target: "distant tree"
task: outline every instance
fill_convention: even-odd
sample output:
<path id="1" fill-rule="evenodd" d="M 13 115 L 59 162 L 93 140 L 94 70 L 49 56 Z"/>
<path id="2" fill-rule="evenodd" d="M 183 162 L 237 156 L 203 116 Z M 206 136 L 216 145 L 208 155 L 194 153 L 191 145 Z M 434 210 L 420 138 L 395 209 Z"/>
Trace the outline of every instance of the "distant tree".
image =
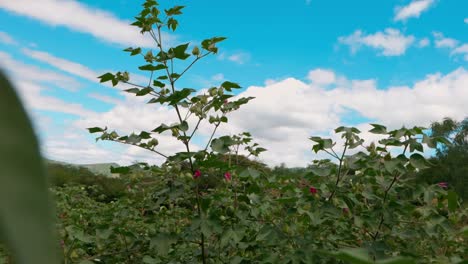
<path id="1" fill-rule="evenodd" d="M 423 181 L 430 183 L 445 182 L 461 196 L 465 202 L 468 201 L 468 117 L 461 121 L 459 121 L 449 118 L 445 118 L 441 121 L 432 123 L 431 128 L 432 136 L 441 136 L 449 138 L 451 143 L 450 145 L 441 146 L 437 148 L 436 156 L 430 159 L 434 166 L 419 173 L 418 178 Z"/>

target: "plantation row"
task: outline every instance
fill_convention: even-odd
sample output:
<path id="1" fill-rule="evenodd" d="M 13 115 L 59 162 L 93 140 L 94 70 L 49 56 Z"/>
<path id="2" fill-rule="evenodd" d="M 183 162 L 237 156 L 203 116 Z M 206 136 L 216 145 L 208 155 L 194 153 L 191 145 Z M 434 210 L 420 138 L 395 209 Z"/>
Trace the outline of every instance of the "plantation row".
<path id="1" fill-rule="evenodd" d="M 1 77 L 8 93 L 0 98 L 0 115 L 6 113 L 7 136 L 1 138 L 0 155 L 6 162 L 5 184 L 0 184 L 2 227 L 1 237 L 9 246 L 0 252 L 5 263 L 60 263 L 53 249 L 58 248 L 63 263 L 229 263 L 233 264 L 248 263 L 466 263 L 468 252 L 466 245 L 468 212 L 456 192 L 464 189 L 459 177 L 451 178 L 450 183 L 437 181 L 439 175 L 421 180 L 421 176 L 431 164 L 422 155 L 427 148 L 436 149 L 440 159 L 449 157 L 455 148 L 449 146 L 466 147 L 466 133 L 449 140 L 453 132 L 443 133 L 433 127 L 431 136 L 421 127 L 388 130 L 384 125 L 372 124 L 371 132 L 382 137 L 376 142 L 366 142 L 360 136 L 361 131 L 353 127 L 339 127 L 334 131 L 342 141 L 338 143 L 328 138 L 310 137 L 312 151 L 329 155 L 329 159 L 314 160 L 307 168 L 295 170 L 280 168 L 272 170 L 247 158 L 256 157 L 267 149 L 255 143 L 250 133 L 243 132 L 234 136 L 217 136 L 218 128 L 229 121 L 229 115 L 255 98 L 235 96 L 235 91 L 242 87 L 237 83 L 226 81 L 201 93 L 193 88 L 179 88 L 178 83 L 185 73 L 205 57 L 218 53 L 218 45 L 225 37 L 206 38 L 198 46 L 187 43 L 172 47 L 165 47 L 164 30 L 175 31 L 179 25 L 177 17 L 182 14 L 183 5 L 162 10 L 155 0 L 146 0 L 133 25 L 155 41 L 154 50 L 131 47 L 124 50 L 132 56 L 140 56 L 146 63 L 138 68 L 149 76 L 148 85 L 134 83 L 126 70 L 99 76 L 100 81 L 132 87 L 124 91 L 137 96 L 149 97 L 147 103 L 173 110 L 177 118 L 170 124 L 161 124 L 151 130 L 123 135 L 107 126 L 87 128 L 100 139 L 142 148 L 166 159 L 160 167 L 142 163 L 133 166 L 113 168 L 111 172 L 121 174 L 121 180 L 90 176 L 86 170 L 49 167 L 55 187 L 51 189 L 55 201 L 58 241 L 50 235 L 52 210 L 46 195 L 46 183 L 34 134 L 22 107 L 9 84 Z M 172 135 L 185 150 L 171 155 L 160 152 L 158 139 L 162 133 Z M 194 151 L 192 145 L 202 123 L 211 125 L 212 130 L 204 148 Z M 444 162 L 437 168 L 457 167 Z M 8 104 L 13 110 L 1 108 Z M 466 175 L 456 169 L 458 175 Z"/>

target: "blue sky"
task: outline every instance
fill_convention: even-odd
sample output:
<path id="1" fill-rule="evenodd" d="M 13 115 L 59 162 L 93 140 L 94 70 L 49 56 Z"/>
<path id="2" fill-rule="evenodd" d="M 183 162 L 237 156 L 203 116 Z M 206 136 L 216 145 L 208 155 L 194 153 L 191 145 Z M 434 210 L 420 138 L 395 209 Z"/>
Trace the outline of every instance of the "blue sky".
<path id="1" fill-rule="evenodd" d="M 467 1 L 429 0 L 396 0 L 392 1 L 356 0 L 227 1 L 182 1 L 160 1 L 162 6 L 185 5 L 178 31 L 166 34 L 168 44 L 195 43 L 213 36 L 224 36 L 229 38 L 220 45 L 220 52 L 196 65 L 181 81 L 181 86 L 204 89 L 226 80 L 238 82 L 244 87 L 240 95 L 257 97 L 246 108 L 231 117 L 232 123 L 219 132 L 231 134 L 248 130 L 270 151 L 261 158 L 271 165 L 283 162 L 291 166 L 304 165 L 311 160 L 309 135 L 324 134 L 340 124 L 357 126 L 365 130 L 367 122 L 378 122 L 394 127 L 405 125 L 426 125 L 445 116 L 461 119 L 468 115 L 468 8 Z M 44 153 L 51 158 L 79 163 L 111 162 L 129 163 L 136 160 L 162 162 L 145 152 L 134 148 L 94 142 L 92 136 L 86 134 L 85 127 L 108 124 L 120 131 L 129 132 L 154 128 L 157 123 L 170 119 L 172 113 L 166 108 L 151 108 L 111 87 L 99 84 L 95 77 L 107 71 L 128 70 L 140 81 L 148 78 L 136 69 L 144 62 L 121 51 L 130 46 L 154 47 L 148 39 L 139 35 L 137 29 L 128 25 L 139 11 L 143 1 L 122 0 L 118 1 L 0 0 L 0 64 L 11 76 L 24 100 L 40 134 Z M 161 148 L 169 152 L 177 150 L 177 143 L 163 137 Z M 196 142 L 201 143 L 210 130 L 205 127 Z"/>

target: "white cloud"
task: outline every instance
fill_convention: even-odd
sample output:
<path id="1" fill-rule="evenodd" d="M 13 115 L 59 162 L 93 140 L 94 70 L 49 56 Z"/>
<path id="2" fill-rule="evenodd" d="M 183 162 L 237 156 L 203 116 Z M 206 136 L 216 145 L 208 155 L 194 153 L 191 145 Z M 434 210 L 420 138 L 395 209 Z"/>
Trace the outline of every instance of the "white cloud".
<path id="1" fill-rule="evenodd" d="M 339 38 L 339 42 L 343 44 L 349 45 L 352 53 L 356 53 L 362 46 L 370 47 L 381 51 L 380 55 L 387 56 L 399 56 L 404 54 L 408 48 L 412 45 L 415 40 L 415 37 L 411 35 L 407 36 L 403 35 L 399 30 L 391 28 L 387 28 L 382 32 L 377 32 L 373 34 L 369 34 L 367 35 L 360 30 L 356 30 L 352 35 L 348 36 L 344 36 Z"/>
<path id="2" fill-rule="evenodd" d="M 108 71 L 97 71 L 93 70 L 82 64 L 57 57 L 47 52 L 34 50 L 23 48 L 22 50 L 23 54 L 41 62 L 48 64 L 62 71 L 79 77 L 92 82 L 97 83 L 104 86 L 111 87 L 115 87 L 109 82 L 101 84 L 97 77 Z M 130 77 L 132 82 L 136 84 L 145 85 L 148 83 L 148 77 L 138 74 L 130 73 Z M 129 85 L 120 82 L 115 88 L 120 89 L 127 88 L 132 85 Z"/>
<path id="3" fill-rule="evenodd" d="M 334 83 L 336 81 L 336 77 L 334 72 L 330 70 L 324 69 L 314 69 L 316 70 L 311 70 L 308 74 L 307 78 L 314 83 L 320 85 L 326 85 Z"/>
<path id="4" fill-rule="evenodd" d="M 441 32 L 433 32 L 433 34 L 435 41 L 435 46 L 438 48 L 453 48 L 457 46 L 459 42 L 458 40 L 450 38 L 445 37 Z"/>
<path id="5" fill-rule="evenodd" d="M 410 18 L 418 18 L 421 14 L 423 12 L 427 10 L 436 1 L 432 0 L 413 0 L 411 3 L 405 6 L 401 7 L 397 7 L 395 11 L 395 15 L 394 20 L 397 21 L 405 21 Z"/>
<path id="6" fill-rule="evenodd" d="M 24 54 L 39 61 L 49 64 L 61 70 L 66 72 L 94 82 L 98 81 L 97 77 L 98 73 L 81 64 L 73 62 L 60 58 L 54 56 L 46 52 L 44 52 L 25 48 L 21 50 Z"/>
<path id="7" fill-rule="evenodd" d="M 126 46 L 131 46 L 138 45 L 144 47 L 154 47 L 155 45 L 151 38 L 140 34 L 138 28 L 130 25 L 131 21 L 123 20 L 106 11 L 91 7 L 74 0 L 43 0 L 39 1 L 33 0 L 0 0 L 0 8 L 14 13 L 20 15 L 26 16 L 31 18 L 53 26 L 63 26 L 78 32 L 89 34 L 101 40 L 108 42 Z M 174 37 L 165 33 L 164 38 L 169 42 L 174 41 Z"/>
<path id="8" fill-rule="evenodd" d="M 420 40 L 419 39 L 418 46 L 419 47 L 421 48 L 426 47 L 430 45 L 430 40 L 428 38 L 424 38 Z"/>
<path id="9" fill-rule="evenodd" d="M 87 95 L 89 96 L 88 97 L 98 100 L 102 102 L 114 105 L 121 103 L 123 101 L 117 98 L 100 94 L 96 93 L 91 93 Z"/>
<path id="10" fill-rule="evenodd" d="M 221 81 L 225 80 L 225 76 L 221 73 L 217 73 L 219 74 L 215 74 L 214 77 L 213 75 L 211 79 L 214 81 Z"/>
<path id="11" fill-rule="evenodd" d="M 467 25 L 468 23 L 468 18 L 465 18 L 464 21 Z"/>
<path id="12" fill-rule="evenodd" d="M 458 40 L 450 38 L 445 37 L 441 32 L 433 32 L 433 35 L 435 39 L 436 47 L 439 48 L 445 48 L 449 50 L 450 50 L 450 56 L 455 56 L 459 55 L 463 56 L 464 60 L 468 62 L 468 45 L 467 43 L 461 44 L 460 45 Z"/>
<path id="13" fill-rule="evenodd" d="M 249 61 L 251 56 L 250 55 L 250 54 L 243 52 L 240 52 L 233 54 L 228 57 L 228 61 L 229 60 L 238 64 L 243 64 Z"/>
<path id="14" fill-rule="evenodd" d="M 438 73 L 430 75 L 411 86 L 391 87 L 384 89 L 378 86 L 374 80 L 349 80 L 344 77 L 338 78 L 346 80 L 340 82 L 331 89 L 317 86 L 313 83 L 307 84 L 294 78 L 290 78 L 262 87 L 250 87 L 238 96 L 253 96 L 257 98 L 230 116 L 230 122 L 228 126 L 221 129 L 219 134 L 246 131 L 251 131 L 257 141 L 270 150 L 262 154 L 261 158 L 271 165 L 285 163 L 290 166 L 303 166 L 313 158 L 310 151 L 311 143 L 307 138 L 312 135 L 327 135 L 329 131 L 342 124 L 342 120 L 351 110 L 370 120 L 386 125 L 391 128 L 397 128 L 403 126 L 421 125 L 425 126 L 446 116 L 461 119 L 468 115 L 468 110 L 466 106 L 468 73 L 463 67 L 445 75 Z"/>
<path id="15" fill-rule="evenodd" d="M 16 79 L 26 81 L 31 81 L 43 83 L 47 83 L 50 85 L 56 86 L 70 91 L 77 91 L 81 86 L 79 82 L 72 78 L 68 76 L 58 73 L 54 71 L 43 69 L 39 67 L 27 64 L 22 63 L 15 60 L 8 54 L 0 51 L 0 65 L 4 67 L 7 72 L 12 75 Z"/>
<path id="16" fill-rule="evenodd" d="M 331 83 L 331 78 L 327 79 L 328 87 L 322 87 L 322 82 L 305 83 L 294 78 L 289 78 L 269 83 L 263 87 L 251 86 L 237 96 L 253 96 L 257 98 L 229 116 L 230 124 L 220 127 L 217 135 L 234 134 L 244 131 L 251 131 L 256 141 L 269 150 L 261 155 L 261 159 L 271 165 L 277 165 L 283 162 L 290 166 L 304 166 L 314 158 L 310 150 L 312 143 L 307 138 L 312 135 L 328 136 L 330 131 L 336 127 L 343 124 L 343 120 L 350 111 L 354 111 L 363 117 L 393 128 L 415 125 L 427 125 L 446 116 L 460 119 L 468 115 L 465 99 L 468 95 L 465 85 L 468 81 L 468 70 L 460 68 L 446 75 L 438 73 L 430 75 L 411 86 L 391 87 L 384 89 L 378 87 L 375 80 L 350 80 L 343 76 L 339 76 L 331 70 L 316 69 L 310 72 L 317 73 L 324 72 L 338 81 Z M 80 163 L 105 162 L 117 162 L 123 165 L 139 160 L 158 164 L 164 160 L 150 152 L 133 147 L 121 146 L 116 143 L 96 143 L 86 135 L 85 127 L 105 126 L 123 133 L 127 133 L 151 130 L 161 123 L 171 124 L 176 118 L 174 111 L 165 107 L 143 104 L 147 99 L 124 94 L 124 99 L 108 111 L 101 113 L 88 112 L 77 105 L 65 105 L 69 110 L 80 114 L 80 118 L 72 123 L 61 136 L 47 139 L 44 146 L 45 151 L 50 158 Z M 161 144 L 157 149 L 166 155 L 183 150 L 182 145 L 167 134 L 156 136 Z M 204 122 L 200 128 L 201 136 L 206 137 L 212 130 Z M 59 103 L 44 101 L 49 106 L 62 107 Z M 363 131 L 363 137 L 373 139 L 371 135 Z M 363 124 L 353 124 L 362 129 L 369 127 Z M 192 145 L 192 149 L 198 149 L 202 146 Z M 41 90 L 32 86 L 27 90 Z"/>
<path id="17" fill-rule="evenodd" d="M 11 36 L 7 33 L 2 31 L 0 31 L 0 43 L 3 43 L 9 45 L 13 45 L 17 44 L 16 40 Z"/>
<path id="18" fill-rule="evenodd" d="M 93 111 L 86 109 L 80 104 L 71 102 L 67 102 L 55 97 L 43 94 L 43 91 L 52 89 L 56 87 L 65 89 L 71 91 L 76 91 L 80 85 L 75 79 L 50 70 L 45 70 L 41 68 L 27 64 L 25 64 L 15 60 L 8 54 L 0 52 L 0 65 L 5 68 L 25 104 L 28 111 L 39 110 L 51 111 L 70 114 L 78 116 L 88 115 L 93 113 Z"/>
<path id="19" fill-rule="evenodd" d="M 71 102 L 67 102 L 53 96 L 43 95 L 42 92 L 44 89 L 44 87 L 33 82 L 13 79 L 14 84 L 26 106 L 29 111 L 36 110 L 50 111 L 69 114 L 79 116 L 85 116 L 90 115 L 94 113 L 93 111 L 87 109 L 80 104 Z"/>
<path id="20" fill-rule="evenodd" d="M 468 61 L 468 44 L 466 43 L 462 45 L 461 45 L 453 50 L 451 53 L 451 55 L 463 55 L 465 61 Z"/>

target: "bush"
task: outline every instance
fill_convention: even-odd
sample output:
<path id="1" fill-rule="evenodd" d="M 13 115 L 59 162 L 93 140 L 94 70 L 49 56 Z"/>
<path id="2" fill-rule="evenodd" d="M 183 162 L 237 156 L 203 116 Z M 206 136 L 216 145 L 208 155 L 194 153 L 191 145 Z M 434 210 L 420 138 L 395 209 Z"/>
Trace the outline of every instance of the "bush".
<path id="1" fill-rule="evenodd" d="M 87 188 L 90 195 L 96 199 L 103 201 L 111 201 L 123 196 L 125 193 L 126 186 L 124 181 L 116 178 L 110 178 L 103 175 L 99 175 L 95 174 L 88 169 L 83 167 L 61 164 L 49 162 L 46 167 L 52 186 L 62 187 L 67 185 L 74 186 L 83 186 L 90 187 L 94 186 L 96 188 Z"/>

